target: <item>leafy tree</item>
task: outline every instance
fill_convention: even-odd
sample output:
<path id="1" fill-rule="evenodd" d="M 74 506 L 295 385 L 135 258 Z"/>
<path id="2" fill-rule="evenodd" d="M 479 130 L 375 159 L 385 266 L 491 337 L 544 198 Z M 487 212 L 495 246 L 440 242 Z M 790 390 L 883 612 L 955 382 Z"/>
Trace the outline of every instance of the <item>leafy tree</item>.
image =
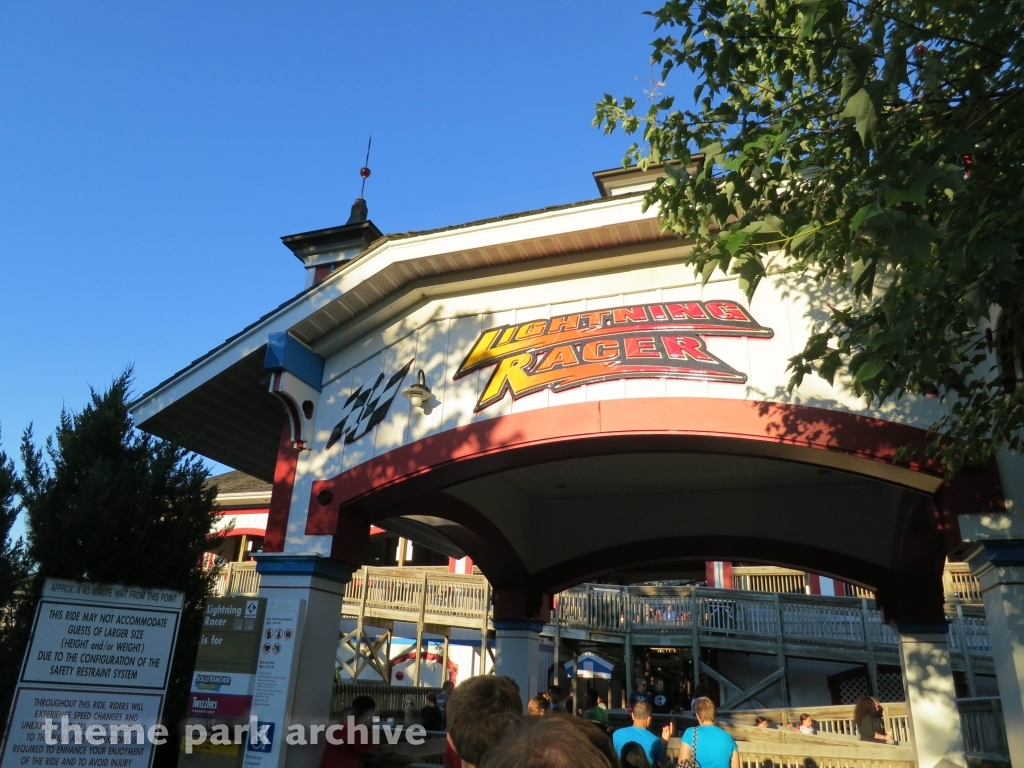
<path id="1" fill-rule="evenodd" d="M 185 592 L 184 609 L 173 664 L 165 712 L 170 719 L 183 713 L 201 629 L 203 601 L 210 594 L 215 575 L 201 567 L 201 556 L 213 545 L 209 537 L 218 515 L 212 509 L 216 491 L 203 485 L 210 474 L 197 456 L 172 443 L 157 439 L 133 428 L 128 409 L 131 369 L 117 378 L 103 395 L 93 391 L 90 403 L 79 413 L 62 412 L 60 424 L 43 451 L 35 446 L 30 427 L 22 441 L 23 480 L 22 501 L 27 514 L 28 553 L 37 566 L 31 593 L 38 600 L 45 579 L 50 577 L 173 589 Z M 176 758 L 177 744 L 170 744 L 158 753 L 158 761 L 172 763 Z M 22 627 L 30 626 L 35 599 L 22 618 Z"/>
<path id="2" fill-rule="evenodd" d="M 1024 400 L 1020 366 L 1024 355 L 1024 263 L 1021 246 L 1024 217 L 1024 4 L 1019 0 L 670 0 L 653 14 L 657 26 L 674 32 L 653 42 L 652 62 L 661 65 L 662 82 L 680 66 L 698 74 L 692 109 L 676 109 L 674 96 L 657 94 L 646 113 L 637 113 L 635 100 L 606 97 L 598 104 L 595 125 L 641 134 L 644 141 L 627 149 L 624 164 L 665 163 L 666 176 L 646 196 L 645 205 L 659 205 L 662 226 L 695 242 L 688 259 L 706 282 L 716 270 L 736 276 L 749 298 L 768 272 L 788 273 L 818 299 L 828 318 L 790 361 L 791 389 L 812 372 L 832 383 L 837 374 L 848 377 L 854 390 L 876 403 L 911 393 L 940 396 L 945 406 L 926 449 L 950 470 L 987 460 L 1002 447 L 1021 448 Z"/>
<path id="3" fill-rule="evenodd" d="M 19 637 L 15 618 L 17 613 L 18 603 L 29 574 L 29 564 L 23 541 L 11 541 L 11 530 L 20 510 L 20 503 L 16 502 L 19 481 L 12 460 L 0 449 L 0 722 L 5 722 L 5 714 L 10 694 L 13 690 L 20 667 L 22 656 L 16 648 Z"/>

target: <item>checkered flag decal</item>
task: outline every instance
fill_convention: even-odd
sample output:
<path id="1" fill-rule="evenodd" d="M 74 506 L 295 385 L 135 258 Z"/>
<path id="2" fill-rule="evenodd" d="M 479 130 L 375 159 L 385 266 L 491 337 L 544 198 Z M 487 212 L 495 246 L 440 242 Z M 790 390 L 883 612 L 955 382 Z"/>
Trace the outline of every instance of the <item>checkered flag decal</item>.
<path id="1" fill-rule="evenodd" d="M 349 396 L 344 405 L 342 418 L 332 431 L 326 446 L 327 450 L 344 437 L 344 443 L 349 444 L 359 439 L 385 419 L 390 407 L 411 367 L 414 359 L 410 359 L 404 367 L 385 381 L 383 372 L 379 375 L 373 385 L 367 388 L 360 386 Z"/>

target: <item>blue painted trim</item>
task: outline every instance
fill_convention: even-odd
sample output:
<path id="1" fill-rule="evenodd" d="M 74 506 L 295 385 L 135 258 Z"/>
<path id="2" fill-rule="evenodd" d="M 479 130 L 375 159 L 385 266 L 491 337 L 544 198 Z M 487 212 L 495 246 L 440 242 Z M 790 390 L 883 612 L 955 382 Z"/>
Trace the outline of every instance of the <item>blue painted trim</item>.
<path id="1" fill-rule="evenodd" d="M 967 558 L 971 570 L 974 571 L 987 562 L 998 567 L 1024 566 L 1024 540 L 1014 539 L 995 539 L 979 542 Z"/>
<path id="2" fill-rule="evenodd" d="M 521 620 L 515 619 L 499 619 L 493 621 L 493 625 L 496 631 L 508 630 L 511 631 L 528 631 L 538 633 L 542 631 L 545 624 L 541 621 L 525 619 Z"/>
<path id="3" fill-rule="evenodd" d="M 949 621 L 935 622 L 912 622 L 914 621 L 900 622 L 893 622 L 893 626 L 900 635 L 911 637 L 926 635 L 943 635 L 947 634 L 949 627 Z"/>
<path id="4" fill-rule="evenodd" d="M 276 553 L 258 553 L 253 556 L 257 563 L 256 568 L 258 574 L 265 575 L 294 575 L 310 576 L 327 579 L 339 583 L 347 583 L 356 569 L 349 565 L 320 555 L 284 555 Z"/>
<path id="5" fill-rule="evenodd" d="M 264 364 L 265 370 L 287 371 L 318 391 L 321 391 L 325 360 L 299 341 L 286 332 L 269 334 Z"/>

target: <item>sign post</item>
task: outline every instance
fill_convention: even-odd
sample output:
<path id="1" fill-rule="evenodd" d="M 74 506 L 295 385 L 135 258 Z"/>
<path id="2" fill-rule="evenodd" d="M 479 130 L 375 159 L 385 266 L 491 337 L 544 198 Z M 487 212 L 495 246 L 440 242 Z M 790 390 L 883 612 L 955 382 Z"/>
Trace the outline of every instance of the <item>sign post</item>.
<path id="1" fill-rule="evenodd" d="M 0 768 L 25 768 L 92 765 L 107 768 L 148 768 L 152 763 L 154 741 L 168 736 L 159 725 L 182 611 L 183 593 L 176 591 L 47 579 L 37 609 L 32 635 L 15 692 L 0 758 Z"/>

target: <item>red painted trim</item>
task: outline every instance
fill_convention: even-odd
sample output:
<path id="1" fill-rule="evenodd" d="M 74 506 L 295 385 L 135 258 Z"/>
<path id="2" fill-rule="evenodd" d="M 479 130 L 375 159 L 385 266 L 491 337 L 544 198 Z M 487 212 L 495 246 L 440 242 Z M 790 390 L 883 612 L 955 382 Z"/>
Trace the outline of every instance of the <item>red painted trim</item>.
<path id="1" fill-rule="evenodd" d="M 230 532 L 226 533 L 225 538 L 230 538 L 243 535 L 252 536 L 265 536 L 266 532 L 265 529 L 257 528 L 233 528 Z"/>
<path id="2" fill-rule="evenodd" d="M 731 562 L 725 561 L 727 562 L 723 562 L 722 570 L 723 576 L 723 587 L 726 589 L 732 589 L 734 585 L 733 580 L 733 566 Z"/>
<path id="3" fill-rule="evenodd" d="M 508 415 L 450 429 L 389 451 L 336 476 L 313 484 L 306 529 L 307 535 L 332 535 L 337 531 L 339 509 L 357 503 L 372 516 L 419 495 L 489 473 L 550 460 L 618 452 L 680 451 L 760 456 L 820 464 L 921 490 L 941 476 L 941 469 L 930 462 L 893 465 L 894 454 L 900 447 L 922 443 L 927 437 L 925 430 L 854 414 L 799 405 L 720 399 L 672 398 L 642 398 L 572 404 Z M 957 513 L 988 511 L 1000 508 L 1003 498 L 997 475 L 986 470 L 986 479 L 968 494 L 948 493 L 947 504 L 954 505 L 964 496 L 973 503 Z M 322 490 L 331 490 L 332 502 L 325 507 L 315 500 Z M 922 484 L 921 473 L 933 479 Z"/>
<path id="4" fill-rule="evenodd" d="M 810 588 L 810 594 L 815 595 L 821 595 L 821 590 L 820 575 L 813 573 L 808 573 L 807 575 L 809 590 Z"/>
<path id="5" fill-rule="evenodd" d="M 293 445 L 291 437 L 291 426 L 288 417 L 284 414 L 270 505 L 268 511 L 268 519 L 263 550 L 267 552 L 283 552 L 287 531 L 291 500 L 299 451 Z"/>

